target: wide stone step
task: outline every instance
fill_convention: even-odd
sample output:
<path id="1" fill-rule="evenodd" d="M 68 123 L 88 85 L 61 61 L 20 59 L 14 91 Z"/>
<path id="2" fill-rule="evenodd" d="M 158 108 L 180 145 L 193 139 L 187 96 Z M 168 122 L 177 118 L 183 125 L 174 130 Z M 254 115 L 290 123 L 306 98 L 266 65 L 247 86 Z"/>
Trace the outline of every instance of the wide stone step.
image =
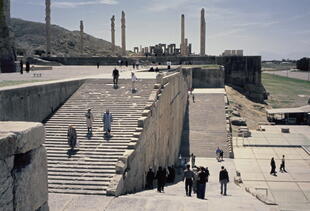
<path id="1" fill-rule="evenodd" d="M 73 190 L 77 190 L 83 191 L 88 190 L 93 191 L 102 192 L 102 194 L 104 194 L 107 187 L 107 185 L 97 186 L 99 185 L 83 185 L 83 186 L 78 184 L 76 185 L 71 185 L 53 184 L 48 184 L 49 192 L 53 191 L 53 189 L 62 189 L 62 190 L 67 192 L 67 189 L 70 189 L 70 193 Z"/>
<path id="2" fill-rule="evenodd" d="M 71 160 L 63 161 L 56 161 L 50 160 L 46 162 L 48 163 L 46 164 L 51 165 L 61 165 L 68 166 L 72 165 L 89 166 L 95 166 L 99 167 L 104 166 L 111 167 L 115 167 L 116 162 L 107 162 L 109 161 L 101 162 L 97 162 L 75 161 L 69 161 Z"/>
<path id="3" fill-rule="evenodd" d="M 67 181 L 84 181 L 101 182 L 109 182 L 111 178 L 109 177 L 89 177 L 85 176 L 81 177 L 69 176 L 48 176 L 48 180 L 51 181 L 55 181 L 57 180 L 64 181 L 68 180 Z"/>
<path id="4" fill-rule="evenodd" d="M 48 168 L 50 169 L 51 168 L 75 168 L 77 170 L 88 170 L 86 169 L 93 170 L 115 170 L 115 165 L 96 166 L 94 165 L 79 165 L 78 163 L 76 164 L 70 164 L 66 165 L 58 164 L 48 164 Z"/>
<path id="5" fill-rule="evenodd" d="M 111 179 L 115 173 L 97 174 L 99 173 L 89 173 L 91 172 L 80 174 L 82 173 L 70 172 L 48 172 L 48 177 L 69 177 L 67 178 L 74 177 L 86 178 L 90 177 L 95 178 L 101 177 L 99 178 L 109 178 Z"/>
<path id="6" fill-rule="evenodd" d="M 80 159 L 86 159 L 84 160 L 93 159 L 101 159 L 103 161 L 111 159 L 117 159 L 124 154 L 119 154 L 103 155 L 88 155 L 86 158 L 84 154 L 74 154 L 76 155 L 71 155 L 71 158 Z M 55 157 L 60 158 L 67 158 L 68 160 L 68 155 L 63 153 L 64 154 L 54 154 L 48 153 L 47 155 L 48 159 L 54 159 Z"/>
<path id="7" fill-rule="evenodd" d="M 89 173 L 96 174 L 111 174 L 115 173 L 115 169 L 74 169 L 76 168 L 72 169 L 68 169 L 70 168 L 65 169 L 61 168 L 48 168 L 49 173 L 50 172 L 52 172 L 56 173 L 54 172 L 71 173 L 78 173 L 85 174 Z"/>
<path id="8" fill-rule="evenodd" d="M 66 194 L 74 194 L 91 195 L 106 195 L 106 191 L 105 190 L 99 191 L 82 190 L 77 190 L 68 188 L 66 189 L 60 189 L 56 187 L 50 187 L 49 185 L 49 193 Z"/>
<path id="9" fill-rule="evenodd" d="M 84 180 L 86 181 L 80 180 L 73 180 L 73 178 L 70 182 L 70 180 L 58 180 L 48 179 L 49 186 L 51 185 L 55 185 L 72 186 L 97 186 L 99 190 L 106 188 L 104 187 L 109 185 L 109 181 L 100 181 Z"/>

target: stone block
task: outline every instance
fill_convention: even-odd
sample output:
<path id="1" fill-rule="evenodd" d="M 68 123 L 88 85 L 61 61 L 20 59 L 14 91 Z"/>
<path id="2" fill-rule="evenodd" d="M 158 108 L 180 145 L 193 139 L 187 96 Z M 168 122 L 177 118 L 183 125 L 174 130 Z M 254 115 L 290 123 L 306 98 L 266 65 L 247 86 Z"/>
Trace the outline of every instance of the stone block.
<path id="1" fill-rule="evenodd" d="M 45 130 L 44 126 L 40 123 L 28 122 L 0 122 L 0 127 L 2 135 L 2 139 L 0 134 L 0 160 L 8 156 L 15 154 L 20 154 L 25 153 L 33 149 L 37 148 L 43 144 L 45 139 Z M 4 134 L 8 135 L 5 139 Z"/>
<path id="2" fill-rule="evenodd" d="M 116 170 L 116 174 L 122 174 L 124 173 L 126 168 L 127 168 L 127 160 L 123 159 L 125 160 L 119 160 L 116 164 L 115 168 Z"/>
<path id="3" fill-rule="evenodd" d="M 127 147 L 129 149 L 135 149 L 137 144 L 136 142 L 130 142 Z"/>
<path id="4" fill-rule="evenodd" d="M 106 192 L 108 196 L 118 196 L 122 194 L 125 190 L 124 189 L 124 183 L 123 176 L 119 174 L 115 174 L 111 180 Z"/>
<path id="5" fill-rule="evenodd" d="M 42 146 L 29 152 L 23 154 L 15 155 L 14 165 L 14 169 L 13 174 L 15 179 L 14 188 L 15 197 L 14 198 L 14 206 L 16 210 L 21 210 L 30 211 L 39 209 L 43 205 L 48 201 L 47 172 L 46 149 Z"/>
<path id="6" fill-rule="evenodd" d="M 13 192 L 13 177 L 11 176 L 11 172 L 14 166 L 14 157 L 12 156 L 0 161 L 0 209 L 3 210 L 13 210 L 13 197 L 14 199 Z"/>
<path id="7" fill-rule="evenodd" d="M 144 128 L 144 124 L 145 120 L 149 117 L 142 117 L 138 119 L 138 127 Z"/>

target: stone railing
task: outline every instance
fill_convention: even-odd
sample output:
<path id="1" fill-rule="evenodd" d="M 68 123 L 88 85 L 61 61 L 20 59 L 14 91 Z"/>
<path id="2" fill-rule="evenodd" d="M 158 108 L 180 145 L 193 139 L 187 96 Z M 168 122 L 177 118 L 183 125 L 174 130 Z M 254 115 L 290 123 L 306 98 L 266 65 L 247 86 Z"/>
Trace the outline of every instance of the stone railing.
<path id="1" fill-rule="evenodd" d="M 151 167 L 156 170 L 159 166 L 166 167 L 176 164 L 180 147 L 183 124 L 188 98 L 188 90 L 191 86 L 191 71 L 183 69 L 178 72 L 166 76 L 160 75 L 157 77 L 157 81 L 151 94 L 142 116 L 138 121 L 138 127 L 127 149 L 124 154 L 119 160 L 116 166 L 116 173 L 107 191 L 107 195 L 113 195 L 117 196 L 123 194 L 143 190 L 145 186 L 145 178 L 147 170 Z"/>
<path id="2" fill-rule="evenodd" d="M 64 103 L 85 81 L 85 79 L 80 79 L 76 80 L 67 80 L 51 82 L 44 82 L 35 84 L 27 85 L 21 85 L 14 87 L 8 87 L 0 88 L 0 121 L 30 121 L 41 122 L 45 119 L 50 115 L 54 113 L 56 109 Z"/>
<path id="3" fill-rule="evenodd" d="M 46 151 L 43 145 L 45 138 L 45 131 L 44 127 L 41 123 L 27 122 L 0 122 L 0 210 L 7 210 L 13 211 L 17 210 L 34 211 L 45 211 L 49 210 L 47 200 L 48 202 L 47 164 L 46 155 Z"/>

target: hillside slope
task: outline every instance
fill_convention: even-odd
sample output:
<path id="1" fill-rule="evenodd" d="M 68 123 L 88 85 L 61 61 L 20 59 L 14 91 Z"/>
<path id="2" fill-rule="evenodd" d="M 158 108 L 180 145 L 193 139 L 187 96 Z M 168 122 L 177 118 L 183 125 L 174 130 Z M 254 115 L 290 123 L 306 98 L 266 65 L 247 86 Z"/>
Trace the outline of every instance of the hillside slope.
<path id="1" fill-rule="evenodd" d="M 22 52 L 25 54 L 29 55 L 33 54 L 37 52 L 45 52 L 45 24 L 36 22 L 27 21 L 19 19 L 12 18 L 11 21 L 12 30 L 14 35 L 17 52 Z M 60 56 L 79 56 L 80 46 L 80 31 L 70 31 L 66 29 L 56 25 L 51 25 L 51 40 L 52 54 Z M 95 56 L 104 56 L 111 55 L 111 48 L 112 44 L 110 42 L 100 39 L 94 37 L 85 33 L 84 36 L 84 55 Z M 120 48 L 116 46 L 116 53 L 120 55 Z"/>

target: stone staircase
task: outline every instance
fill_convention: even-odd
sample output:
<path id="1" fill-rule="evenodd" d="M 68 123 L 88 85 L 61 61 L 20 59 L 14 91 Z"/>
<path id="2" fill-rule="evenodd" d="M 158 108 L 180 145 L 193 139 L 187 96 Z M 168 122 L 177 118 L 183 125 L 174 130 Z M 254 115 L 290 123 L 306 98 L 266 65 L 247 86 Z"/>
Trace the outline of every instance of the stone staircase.
<path id="1" fill-rule="evenodd" d="M 49 192 L 54 193 L 89 194 L 104 195 L 111 179 L 115 172 L 115 165 L 119 157 L 123 155 L 137 126 L 137 121 L 142 115 L 143 110 L 156 81 L 154 80 L 145 80 L 136 82 L 137 92 L 131 93 L 131 80 L 119 80 L 119 89 L 114 89 L 111 80 L 101 79 L 93 79 L 85 82 L 67 101 L 45 124 L 46 130 L 46 139 L 45 146 L 47 150 L 48 162 L 48 172 Z M 69 155 L 68 151 L 69 149 L 67 142 L 67 127 L 70 124 L 76 127 L 79 141 L 79 151 L 73 155 Z M 112 131 L 112 136 L 108 140 L 103 134 L 103 128 L 102 117 L 103 113 L 108 107 L 113 116 Z M 85 118 L 85 113 L 90 106 L 94 115 L 93 133 L 92 137 L 87 137 L 87 130 Z"/>

